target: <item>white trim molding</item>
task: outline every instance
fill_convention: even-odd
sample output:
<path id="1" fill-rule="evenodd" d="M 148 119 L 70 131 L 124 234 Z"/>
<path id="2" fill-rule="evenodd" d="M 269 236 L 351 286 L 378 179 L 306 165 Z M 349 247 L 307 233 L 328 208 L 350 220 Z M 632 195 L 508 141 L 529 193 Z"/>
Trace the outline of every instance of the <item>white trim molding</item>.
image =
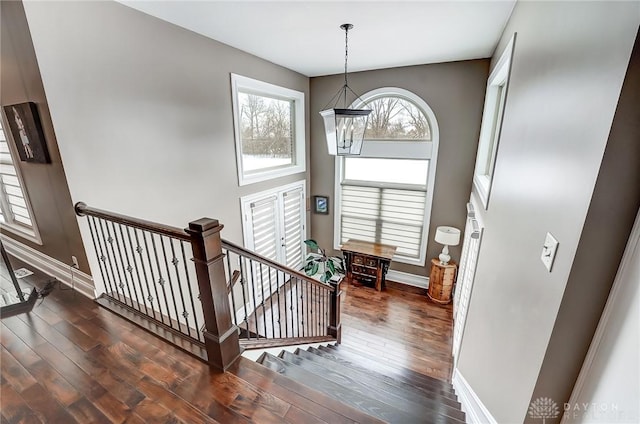
<path id="1" fill-rule="evenodd" d="M 6 236 L 2 235 L 1 238 L 7 252 L 18 259 L 52 277 L 53 277 L 87 297 L 91 299 L 95 299 L 95 291 L 92 277 L 85 273 L 46 255 L 34 249 Z"/>
<path id="2" fill-rule="evenodd" d="M 466 415 L 466 422 L 470 424 L 497 424 L 497 422 L 486 407 L 475 393 L 472 388 L 457 368 L 455 368 L 452 383 L 457 394 L 463 410 Z"/>
<path id="3" fill-rule="evenodd" d="M 400 283 L 411 286 L 416 287 L 427 289 L 429 284 L 429 278 L 425 276 L 421 276 L 413 274 L 392 270 L 387 271 L 386 279 L 388 280 Z"/>
<path id="4" fill-rule="evenodd" d="M 476 160 L 473 181 L 473 187 L 482 202 L 484 209 L 488 209 L 488 204 L 492 185 L 497 153 L 508 90 L 509 80 L 516 36 L 515 32 L 488 78 Z"/>
<path id="5" fill-rule="evenodd" d="M 231 73 L 232 104 L 234 121 L 234 131 L 236 150 L 236 159 L 239 185 L 243 186 L 284 176 L 305 172 L 306 166 L 305 94 L 299 91 L 280 86 L 243 76 Z M 272 99 L 292 102 L 291 119 L 291 127 L 293 147 L 291 164 L 256 169 L 249 171 L 245 169 L 241 125 L 241 104 L 238 93 L 252 94 Z"/>
<path id="6" fill-rule="evenodd" d="M 616 308 L 619 304 L 624 291 L 624 285 L 635 283 L 627 276 L 631 271 L 632 262 L 634 253 L 638 251 L 640 247 L 640 209 L 638 212 L 617 272 L 608 298 L 593 338 L 579 374 L 568 402 L 569 405 L 578 405 L 587 380 L 591 376 L 591 369 L 593 366 L 600 349 L 607 330 L 609 321 Z M 563 415 L 562 423 L 568 417 Z"/>

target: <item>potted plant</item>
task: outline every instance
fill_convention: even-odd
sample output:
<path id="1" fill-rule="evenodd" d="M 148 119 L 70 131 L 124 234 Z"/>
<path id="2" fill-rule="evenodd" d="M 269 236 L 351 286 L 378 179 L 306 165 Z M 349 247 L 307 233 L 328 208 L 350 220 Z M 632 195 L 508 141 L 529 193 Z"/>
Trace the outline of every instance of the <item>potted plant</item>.
<path id="1" fill-rule="evenodd" d="M 320 281 L 325 283 L 330 281 L 336 274 L 344 275 L 344 266 L 343 259 L 338 256 L 327 256 L 325 250 L 319 247 L 318 243 L 314 239 L 309 239 L 304 241 L 311 251 L 306 258 L 304 268 L 306 275 L 310 276 L 314 276 L 320 272 Z"/>

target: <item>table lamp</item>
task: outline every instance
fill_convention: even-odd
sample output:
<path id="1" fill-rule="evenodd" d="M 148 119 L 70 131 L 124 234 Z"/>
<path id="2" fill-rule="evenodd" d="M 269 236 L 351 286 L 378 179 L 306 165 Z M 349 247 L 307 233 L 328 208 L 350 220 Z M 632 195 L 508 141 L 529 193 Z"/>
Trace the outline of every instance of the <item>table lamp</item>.
<path id="1" fill-rule="evenodd" d="M 448 226 L 439 226 L 436 230 L 435 241 L 445 246 L 439 256 L 440 261 L 444 266 L 448 263 L 451 258 L 448 250 L 448 246 L 455 246 L 459 244 L 461 231 L 456 228 Z"/>

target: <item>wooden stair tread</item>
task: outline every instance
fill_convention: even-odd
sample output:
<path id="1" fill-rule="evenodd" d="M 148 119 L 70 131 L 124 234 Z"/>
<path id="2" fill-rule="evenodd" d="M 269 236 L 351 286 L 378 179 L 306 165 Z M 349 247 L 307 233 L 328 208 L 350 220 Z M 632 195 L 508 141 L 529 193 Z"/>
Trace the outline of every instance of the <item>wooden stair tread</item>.
<path id="1" fill-rule="evenodd" d="M 299 408 L 310 412 L 324 421 L 332 423 L 351 423 L 356 422 L 366 424 L 378 424 L 383 422 L 371 416 L 358 409 L 341 402 L 309 387 L 304 384 L 279 373 L 267 367 L 246 358 L 242 357 L 227 370 L 256 386 L 261 386 L 265 387 L 276 396 L 286 399 Z"/>
<path id="2" fill-rule="evenodd" d="M 360 365 L 355 361 L 349 361 L 343 358 L 321 350 L 310 347 L 306 353 L 313 355 L 307 358 L 318 361 L 325 364 L 331 363 L 338 364 L 336 369 L 341 369 L 345 368 L 353 370 L 359 375 L 374 379 L 394 387 L 408 399 L 426 398 L 443 404 L 459 410 L 461 406 L 454 396 L 448 392 L 442 392 L 436 389 L 429 389 L 421 388 L 401 380 L 373 370 L 365 366 Z M 304 355 L 305 351 L 300 351 Z"/>
<path id="3" fill-rule="evenodd" d="M 395 367 L 385 362 L 381 362 L 370 355 L 341 347 L 339 349 L 331 345 L 325 346 L 320 346 L 321 350 L 343 357 L 347 360 L 354 360 L 380 373 L 388 375 L 401 380 L 409 384 L 426 389 L 437 390 L 443 394 L 447 394 L 454 398 L 456 397 L 453 387 L 441 381 L 419 374 L 410 372 L 405 368 L 399 367 Z"/>
<path id="4" fill-rule="evenodd" d="M 400 370 L 409 377 L 428 382 L 431 384 L 438 385 L 447 390 L 454 391 L 452 384 L 446 381 L 435 378 L 412 370 L 401 365 L 395 364 L 391 362 L 383 362 L 386 366 Z M 365 356 L 370 359 L 376 361 L 380 361 L 370 354 L 353 347 L 340 344 L 330 344 L 326 346 L 338 350 L 344 350 L 359 355 Z"/>
<path id="5" fill-rule="evenodd" d="M 459 408 L 451 407 L 443 403 L 387 383 L 375 377 L 343 366 L 337 362 L 319 357 L 311 353 L 298 349 L 295 354 L 284 351 L 279 356 L 288 362 L 298 365 L 326 379 L 342 385 L 362 395 L 377 399 L 384 403 L 418 416 L 437 414 L 443 415 L 458 420 L 464 420 L 464 415 Z"/>
<path id="6" fill-rule="evenodd" d="M 420 422 L 424 422 L 424 418 L 412 415 L 371 398 L 353 392 L 344 386 L 337 384 L 300 367 L 265 352 L 259 359 L 258 362 L 275 371 L 281 374 L 298 381 L 335 399 L 361 410 L 368 414 L 388 422 L 416 423 Z M 444 417 L 434 417 L 433 423 L 445 423 L 450 422 Z"/>

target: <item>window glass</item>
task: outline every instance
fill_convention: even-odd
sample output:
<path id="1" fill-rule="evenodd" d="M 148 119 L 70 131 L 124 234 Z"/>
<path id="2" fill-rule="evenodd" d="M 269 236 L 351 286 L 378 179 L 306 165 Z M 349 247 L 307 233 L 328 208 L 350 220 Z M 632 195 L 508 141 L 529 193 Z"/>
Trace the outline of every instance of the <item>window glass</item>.
<path id="1" fill-rule="evenodd" d="M 366 140 L 383 140 L 426 141 L 431 140 L 431 132 L 429 123 L 424 113 L 413 103 L 400 97 L 392 96 L 385 96 L 366 102 L 364 107 L 372 111 L 368 118 L 365 136 Z"/>
<path id="2" fill-rule="evenodd" d="M 239 91 L 238 98 L 241 118 L 240 125 L 243 164 L 245 173 L 252 173 L 258 170 L 270 169 L 290 165 L 296 160 L 294 154 L 293 129 L 294 101 L 290 100 L 284 100 L 259 94 L 255 94 Z"/>
<path id="3" fill-rule="evenodd" d="M 428 172 L 429 160 L 394 159 L 372 158 L 346 157 L 345 162 L 344 179 L 351 181 L 365 181 L 385 183 L 408 184 L 422 185 L 426 184 Z"/>
<path id="4" fill-rule="evenodd" d="M 237 166 L 239 184 L 244 185 L 292 174 L 304 172 L 306 168 L 305 159 L 305 132 L 304 93 L 246 77 L 231 74 Z"/>

